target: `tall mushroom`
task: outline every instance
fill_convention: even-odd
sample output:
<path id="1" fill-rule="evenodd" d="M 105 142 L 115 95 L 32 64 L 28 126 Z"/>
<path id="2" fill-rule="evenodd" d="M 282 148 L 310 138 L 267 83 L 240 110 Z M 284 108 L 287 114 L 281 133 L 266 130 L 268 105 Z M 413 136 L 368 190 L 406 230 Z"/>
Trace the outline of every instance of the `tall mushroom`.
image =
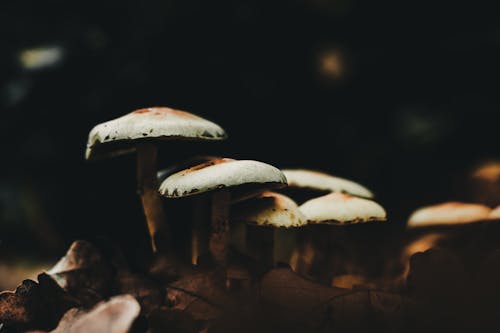
<path id="1" fill-rule="evenodd" d="M 248 253 L 257 260 L 258 272 L 262 273 L 272 267 L 278 262 L 288 263 L 295 243 L 296 233 L 296 229 L 307 224 L 307 220 L 293 200 L 284 195 L 274 192 L 266 191 L 261 194 L 253 198 L 239 203 L 232 207 L 232 211 L 231 218 L 232 222 L 246 223 L 245 247 Z"/>
<path id="2" fill-rule="evenodd" d="M 373 193 L 365 187 L 353 181 L 331 175 L 327 173 L 313 170 L 303 169 L 282 169 L 283 172 L 287 178 L 288 182 L 288 186 L 285 192 L 288 194 L 298 202 L 301 203 L 311 198 L 334 192 L 346 193 L 355 196 L 365 198 L 373 198 Z"/>
<path id="3" fill-rule="evenodd" d="M 362 259 L 363 253 L 359 254 L 359 249 L 369 247 L 371 237 L 366 237 L 367 231 L 365 227 L 361 230 L 353 227 L 361 224 L 365 225 L 369 222 L 379 222 L 386 221 L 386 213 L 383 207 L 371 200 L 356 197 L 342 193 L 333 193 L 312 199 L 301 205 L 300 209 L 307 218 L 310 226 L 310 241 L 315 249 L 313 262 L 313 267 L 305 267 L 306 272 L 299 272 L 308 274 L 308 269 L 313 271 L 312 275 L 318 275 L 320 279 L 329 284 L 335 273 L 351 273 L 347 264 L 354 264 L 358 260 Z M 356 241 L 355 236 L 363 236 L 362 241 Z M 339 254 L 339 251 L 353 258 L 346 258 Z M 348 263 L 344 260 L 353 260 Z"/>
<path id="4" fill-rule="evenodd" d="M 89 134 L 85 156 L 87 160 L 103 157 L 110 157 L 130 152 L 137 151 L 137 185 L 148 227 L 151 238 L 151 243 L 154 253 L 161 247 L 168 247 L 170 235 L 165 219 L 165 214 L 161 205 L 160 198 L 157 192 L 157 157 L 158 151 L 157 144 L 163 140 L 182 140 L 205 141 L 223 140 L 228 136 L 221 127 L 214 123 L 190 113 L 165 107 L 152 107 L 137 110 L 118 118 L 99 124 L 92 129 Z"/>
<path id="5" fill-rule="evenodd" d="M 212 197 L 211 214 L 211 230 L 209 242 L 209 250 L 218 269 L 225 274 L 228 260 L 229 234 L 230 202 L 232 196 L 241 197 L 245 193 L 254 192 L 258 190 L 262 191 L 273 188 L 280 188 L 286 186 L 286 178 L 280 170 L 266 163 L 250 160 L 236 160 L 224 158 L 226 159 L 213 160 L 176 173 L 166 178 L 160 186 L 160 193 L 164 196 L 170 198 L 178 198 L 210 192 Z"/>

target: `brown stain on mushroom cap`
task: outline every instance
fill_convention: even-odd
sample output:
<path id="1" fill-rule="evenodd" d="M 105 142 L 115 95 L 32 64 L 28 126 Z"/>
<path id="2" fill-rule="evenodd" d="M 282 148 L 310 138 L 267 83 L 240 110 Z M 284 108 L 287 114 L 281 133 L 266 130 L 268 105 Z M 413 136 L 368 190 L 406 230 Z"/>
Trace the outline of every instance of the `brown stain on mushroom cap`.
<path id="1" fill-rule="evenodd" d="M 150 107 L 148 108 L 144 108 L 136 110 L 131 113 L 136 114 L 151 114 L 159 116 L 165 116 L 163 117 L 173 116 L 190 119 L 195 119 L 199 118 L 199 117 L 191 113 L 184 111 L 166 107 Z"/>
<path id="2" fill-rule="evenodd" d="M 166 107 L 150 107 L 136 110 L 132 112 L 122 116 L 97 125 L 89 132 L 85 156 L 87 160 L 102 157 L 111 157 L 134 151 L 137 144 L 141 144 L 149 142 L 156 142 L 162 140 L 181 140 L 204 141 L 214 141 L 227 139 L 227 135 L 223 129 L 218 125 L 208 120 L 191 113 Z"/>
<path id="3" fill-rule="evenodd" d="M 215 165 L 234 161 L 234 159 L 228 158 L 220 158 L 216 159 L 210 160 L 194 166 L 185 170 L 181 171 L 182 174 L 188 174 L 195 171 L 203 169 L 207 167 Z"/>

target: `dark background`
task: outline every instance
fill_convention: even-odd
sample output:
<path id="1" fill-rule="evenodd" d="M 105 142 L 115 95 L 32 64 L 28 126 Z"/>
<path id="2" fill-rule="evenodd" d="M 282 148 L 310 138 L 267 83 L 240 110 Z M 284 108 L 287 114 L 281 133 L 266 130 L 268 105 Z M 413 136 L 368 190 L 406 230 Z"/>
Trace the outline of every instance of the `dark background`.
<path id="1" fill-rule="evenodd" d="M 230 140 L 221 144 L 165 144 L 161 150 L 161 167 L 195 152 L 261 160 L 279 167 L 304 167 L 318 169 L 355 180 L 374 190 L 393 222 L 402 224 L 413 209 L 424 204 L 469 199 L 465 181 L 473 168 L 480 163 L 500 157 L 498 134 L 500 34 L 499 12 L 479 2 L 314 0 L 259 1 L 70 1 L 6 0 L 0 1 L 0 98 L 2 145 L 0 184 L 0 255 L 4 258 L 15 255 L 59 256 L 74 238 L 115 238 L 130 252 L 142 253 L 147 240 L 141 209 L 135 193 L 134 155 L 93 163 L 83 161 L 87 134 L 94 125 L 146 106 L 163 105 L 194 112 L 219 124 L 229 132 Z M 58 54 L 49 65 L 34 65 L 29 51 L 46 48 Z"/>

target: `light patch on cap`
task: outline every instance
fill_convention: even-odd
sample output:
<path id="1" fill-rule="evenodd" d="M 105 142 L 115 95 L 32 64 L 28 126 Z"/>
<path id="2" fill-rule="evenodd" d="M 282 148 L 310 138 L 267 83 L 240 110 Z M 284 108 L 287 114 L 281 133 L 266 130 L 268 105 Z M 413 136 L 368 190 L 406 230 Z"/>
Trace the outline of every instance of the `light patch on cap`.
<path id="1" fill-rule="evenodd" d="M 339 193 L 332 193 L 307 201 L 299 207 L 310 223 L 323 224 L 323 223 L 344 224 L 359 223 L 373 221 L 386 221 L 386 213 L 383 207 L 371 200 L 355 197 L 347 194 Z"/>
<path id="2" fill-rule="evenodd" d="M 338 177 L 333 176 L 326 173 L 312 170 L 300 169 L 284 169 L 283 172 L 287 178 L 290 187 L 307 188 L 318 190 L 334 192 L 341 192 L 365 198 L 373 198 L 373 193 L 363 186 L 353 181 Z"/>
<path id="3" fill-rule="evenodd" d="M 107 144 L 111 147 L 113 143 L 120 143 L 129 142 L 127 149 L 111 149 L 106 155 L 111 156 L 129 152 L 135 143 L 131 141 L 147 139 L 175 139 L 208 140 L 221 140 L 227 137 L 226 133 L 221 127 L 214 123 L 205 119 L 190 113 L 165 107 L 153 107 L 134 111 L 121 117 L 100 124 L 96 126 L 90 131 L 87 144 L 86 155 L 86 159 L 91 159 L 94 155 L 95 150 Z"/>
<path id="4" fill-rule="evenodd" d="M 283 227 L 299 227 L 307 224 L 307 220 L 294 201 L 287 196 L 273 192 L 267 191 L 256 197 L 242 203 L 238 205 L 233 214 L 232 219 L 236 221 L 241 221 L 246 223 L 264 226 Z"/>
<path id="5" fill-rule="evenodd" d="M 280 170 L 268 164 L 259 161 L 247 160 L 220 159 L 207 162 L 176 173 L 166 178 L 160 186 L 160 193 L 167 197 L 183 197 L 223 188 L 228 188 L 248 184 L 260 184 L 264 186 L 267 184 L 281 184 L 286 187 L 286 178 Z"/>
<path id="6" fill-rule="evenodd" d="M 479 204 L 455 202 L 447 202 L 445 203 L 423 207 L 413 212 L 410 217 L 407 225 L 409 228 L 444 225 L 465 224 L 487 219 L 491 210 L 489 207 Z"/>
<path id="7" fill-rule="evenodd" d="M 500 205 L 498 206 L 492 210 L 491 211 L 489 215 L 489 218 L 492 219 L 500 219 Z"/>

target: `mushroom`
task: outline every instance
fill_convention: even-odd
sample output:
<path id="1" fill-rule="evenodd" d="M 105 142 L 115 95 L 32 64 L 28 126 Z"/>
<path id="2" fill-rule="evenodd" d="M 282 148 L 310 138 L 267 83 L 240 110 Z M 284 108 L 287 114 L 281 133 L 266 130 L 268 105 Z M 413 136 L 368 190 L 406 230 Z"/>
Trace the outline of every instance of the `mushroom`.
<path id="1" fill-rule="evenodd" d="M 485 205 L 472 203 L 449 202 L 439 204 L 420 208 L 413 212 L 410 217 L 407 224 L 407 228 L 435 227 L 439 226 L 443 227 L 476 222 L 488 219 L 491 209 Z"/>
<path id="2" fill-rule="evenodd" d="M 363 186 L 350 180 L 338 177 L 322 172 L 313 170 L 301 169 L 284 169 L 283 172 L 287 178 L 288 182 L 287 193 L 290 192 L 290 196 L 299 202 L 303 202 L 314 197 L 315 197 L 333 192 L 341 192 L 364 198 L 373 198 L 373 193 Z M 294 190 L 299 190 L 296 194 Z"/>
<path id="3" fill-rule="evenodd" d="M 410 257 L 408 256 L 415 254 L 407 250 L 415 246 L 415 244 L 427 243 L 426 248 L 442 248 L 450 251 L 468 265 L 473 265 L 487 254 L 492 246 L 496 247 L 498 230 L 496 223 L 487 223 L 490 216 L 491 209 L 485 205 L 473 203 L 453 202 L 446 202 L 438 204 L 423 207 L 416 210 L 411 214 L 408 220 L 405 240 L 406 246 L 402 253 L 407 253 L 406 257 L 402 257 L 403 263 L 408 269 Z M 430 238 L 432 242 L 428 241 Z"/>
<path id="4" fill-rule="evenodd" d="M 212 197 L 211 212 L 211 231 L 209 239 L 209 251 L 219 271 L 226 273 L 228 257 L 229 235 L 229 222 L 231 197 L 241 197 L 248 193 L 282 187 L 286 186 L 286 178 L 280 170 L 266 163 L 250 160 L 236 160 L 224 158 L 206 162 L 176 173 L 166 178 L 160 186 L 160 193 L 167 198 L 178 198 L 201 194 L 210 192 Z"/>
<path id="5" fill-rule="evenodd" d="M 152 107 L 137 110 L 118 118 L 99 124 L 92 129 L 89 134 L 85 156 L 87 160 L 103 157 L 110 157 L 136 151 L 137 155 L 137 183 L 151 239 L 151 244 L 154 252 L 157 252 L 159 246 L 168 246 L 170 235 L 165 219 L 165 214 L 161 205 L 160 198 L 157 192 L 157 181 L 156 177 L 158 149 L 156 145 L 160 140 L 182 140 L 205 141 L 223 140 L 228 136 L 221 127 L 214 123 L 190 113 L 165 107 Z"/>
<path id="6" fill-rule="evenodd" d="M 371 200 L 357 197 L 342 193 L 331 193 L 305 202 L 299 208 L 307 218 L 309 223 L 309 232 L 305 247 L 311 247 L 315 249 L 307 255 L 300 253 L 295 263 L 291 263 L 291 267 L 296 267 L 301 274 L 316 276 L 325 283 L 331 283 L 332 277 L 338 274 L 356 274 L 360 267 L 356 266 L 358 260 L 365 260 L 363 253 L 359 253 L 361 249 L 365 249 L 374 257 L 378 244 L 372 244 L 375 232 L 380 232 L 380 222 L 386 221 L 386 213 L 383 207 Z M 368 225 L 375 226 L 371 233 L 370 229 L 355 227 L 357 225 Z M 374 258 L 370 258 L 371 261 L 376 262 Z M 372 265 L 374 263 L 366 263 Z M 373 268 L 380 269 L 380 267 Z"/>
<path id="7" fill-rule="evenodd" d="M 200 249 L 208 248 L 206 242 L 209 238 L 203 237 L 209 233 L 209 217 L 210 201 L 208 196 L 203 195 L 186 197 L 182 202 L 176 201 L 174 205 L 169 201 L 164 202 L 169 213 L 171 230 L 176 236 L 173 242 L 176 249 L 176 255 L 184 258 L 189 257 L 192 265 L 197 266 Z M 176 163 L 157 172 L 157 176 L 158 184 L 160 184 L 172 174 L 199 164 L 223 158 L 218 156 L 204 155 L 198 155 Z M 192 219 L 186 221 L 185 215 L 187 211 L 192 212 Z"/>
<path id="8" fill-rule="evenodd" d="M 232 222 L 241 222 L 246 224 L 246 248 L 248 253 L 258 261 L 258 272 L 262 273 L 272 267 L 278 262 L 288 263 L 293 248 L 295 243 L 296 233 L 296 229 L 307 224 L 307 220 L 293 200 L 286 196 L 275 192 L 266 191 L 257 196 L 246 201 L 241 202 L 232 207 L 232 211 L 231 218 Z"/>

